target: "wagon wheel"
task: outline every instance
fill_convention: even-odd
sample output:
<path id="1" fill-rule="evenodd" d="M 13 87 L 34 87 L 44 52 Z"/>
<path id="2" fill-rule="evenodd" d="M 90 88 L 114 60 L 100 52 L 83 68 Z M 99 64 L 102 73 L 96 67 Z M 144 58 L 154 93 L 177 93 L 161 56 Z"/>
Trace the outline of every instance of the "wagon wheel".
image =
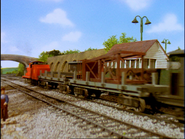
<path id="1" fill-rule="evenodd" d="M 55 84 L 55 89 L 57 89 L 58 85 L 59 84 Z"/>
<path id="2" fill-rule="evenodd" d="M 27 83 L 27 79 L 25 79 L 24 82 Z"/>
<path id="3" fill-rule="evenodd" d="M 95 97 L 96 99 L 100 98 L 101 94 L 102 93 L 96 93 L 95 95 L 97 96 Z"/>
<path id="4" fill-rule="evenodd" d="M 73 86 L 69 86 L 70 94 L 73 94 L 74 96 L 74 87 Z"/>
<path id="5" fill-rule="evenodd" d="M 52 89 L 55 89 L 55 85 L 52 84 Z"/>
<path id="6" fill-rule="evenodd" d="M 137 112 L 144 112 L 145 108 L 146 108 L 146 104 L 144 99 L 139 98 L 139 107 L 137 108 L 136 109 Z"/>
<path id="7" fill-rule="evenodd" d="M 76 97 L 80 95 L 77 93 L 78 91 L 77 92 L 78 88 L 76 87 L 75 86 L 73 90 L 75 91 L 73 91 L 75 96 L 76 96 Z"/>
<path id="8" fill-rule="evenodd" d="M 95 93 L 95 97 L 96 99 L 100 98 L 101 94 L 101 91 L 96 91 Z"/>
<path id="9" fill-rule="evenodd" d="M 62 84 L 59 84 L 59 90 L 62 94 L 63 93 Z"/>
<path id="10" fill-rule="evenodd" d="M 65 94 L 69 94 L 70 93 L 70 89 L 69 86 L 66 86 L 64 92 Z"/>
<path id="11" fill-rule="evenodd" d="M 38 86 L 41 86 L 41 82 L 39 80 L 38 82 Z"/>
<path id="12" fill-rule="evenodd" d="M 83 94 L 85 98 L 89 98 L 90 97 L 89 93 L 87 89 L 83 89 L 84 93 Z"/>
<path id="13" fill-rule="evenodd" d="M 33 85 L 33 81 L 32 78 L 30 84 Z"/>
<path id="14" fill-rule="evenodd" d="M 52 87 L 54 89 L 58 88 L 57 87 L 57 84 L 53 84 Z"/>
<path id="15" fill-rule="evenodd" d="M 50 89 L 49 84 L 47 81 L 45 84 L 45 89 Z"/>

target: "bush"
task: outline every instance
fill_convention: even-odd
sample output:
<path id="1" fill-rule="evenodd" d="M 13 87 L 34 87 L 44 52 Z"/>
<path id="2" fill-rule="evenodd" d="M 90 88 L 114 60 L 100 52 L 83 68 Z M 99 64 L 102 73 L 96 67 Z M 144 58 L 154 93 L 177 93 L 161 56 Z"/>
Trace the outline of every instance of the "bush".
<path id="1" fill-rule="evenodd" d="M 22 63 L 19 63 L 18 69 L 17 76 L 23 76 L 24 75 L 24 71 L 25 67 Z"/>

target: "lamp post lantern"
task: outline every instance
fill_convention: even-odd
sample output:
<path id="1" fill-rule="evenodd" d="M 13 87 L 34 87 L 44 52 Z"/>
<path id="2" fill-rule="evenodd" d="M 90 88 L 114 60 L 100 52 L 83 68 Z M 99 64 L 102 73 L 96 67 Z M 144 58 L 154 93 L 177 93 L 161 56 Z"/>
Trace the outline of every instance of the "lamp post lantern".
<path id="1" fill-rule="evenodd" d="M 143 18 L 146 18 L 145 26 L 146 25 L 152 24 L 151 23 L 146 16 L 141 17 L 138 15 L 137 15 L 132 22 L 133 23 L 138 23 L 138 22 L 136 18 L 137 17 L 141 18 L 140 19 L 140 30 L 141 36 L 141 40 L 142 42 L 142 38 L 143 28 Z"/>
<path id="2" fill-rule="evenodd" d="M 162 39 L 164 40 L 160 43 L 165 43 L 165 53 L 167 50 L 167 44 L 171 44 L 171 42 L 167 39 Z"/>

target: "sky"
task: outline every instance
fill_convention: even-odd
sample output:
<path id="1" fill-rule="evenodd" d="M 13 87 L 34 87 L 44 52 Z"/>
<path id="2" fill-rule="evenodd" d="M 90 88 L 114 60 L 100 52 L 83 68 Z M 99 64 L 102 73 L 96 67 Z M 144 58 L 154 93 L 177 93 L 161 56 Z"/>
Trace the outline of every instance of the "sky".
<path id="1" fill-rule="evenodd" d="M 1 54 L 15 54 L 29 56 L 38 58 L 41 52 L 45 51 L 58 50 L 62 51 L 71 50 L 78 50 L 83 51 L 89 48 L 95 48 L 100 49 L 104 48 L 103 43 L 113 35 L 116 35 L 118 39 L 122 33 L 126 33 L 126 37 L 132 37 L 140 41 L 140 18 L 136 18 L 139 23 L 135 24 L 131 21 L 138 15 L 143 18 L 143 40 L 149 40 L 156 39 L 162 43 L 163 39 L 167 39 L 172 43 L 167 45 L 167 52 L 175 50 L 179 47 L 184 50 L 184 0 L 1 0 Z M 19 63 L 11 61 L 1 61 L 1 68 L 10 67 L 17 67 Z M 145 26 L 146 19 L 144 16 L 148 18 L 151 24 Z M 161 43 L 164 49 L 165 44 Z"/>

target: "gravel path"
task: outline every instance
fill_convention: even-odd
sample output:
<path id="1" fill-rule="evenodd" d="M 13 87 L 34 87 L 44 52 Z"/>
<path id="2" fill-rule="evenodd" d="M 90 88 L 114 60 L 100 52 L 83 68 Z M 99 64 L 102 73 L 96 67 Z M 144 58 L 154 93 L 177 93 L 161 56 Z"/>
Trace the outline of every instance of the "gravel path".
<path id="1" fill-rule="evenodd" d="M 5 122 L 1 122 L 6 125 L 1 129 L 2 133 L 2 138 L 10 138 L 8 137 L 15 138 L 13 137 L 22 138 L 36 138 L 40 139 L 45 138 L 53 138 L 51 139 L 60 138 L 96 138 L 96 136 L 91 135 L 87 129 L 87 131 L 83 130 L 76 125 L 72 124 L 77 120 L 69 115 L 67 116 L 61 112 L 57 111 L 51 107 L 35 100 L 19 92 L 15 92 L 14 90 L 9 90 L 8 93 L 10 99 L 9 108 L 9 119 Z M 90 102 L 84 101 L 79 101 L 75 98 L 73 98 L 73 104 L 74 103 L 94 111 L 98 111 L 98 112 L 133 124 L 147 129 L 151 129 L 152 131 L 162 133 L 168 136 L 175 138 L 184 138 L 184 127 L 177 127 L 172 124 L 167 124 L 164 122 L 159 123 L 153 120 L 148 117 L 137 116 L 133 114 L 115 109 Z M 49 94 L 54 94 L 57 96 L 60 94 L 60 97 L 72 100 L 72 97 L 51 90 L 46 92 Z M 28 86 L 26 84 L 16 81 L 13 82 Z M 35 88 L 40 88 L 36 87 L 32 87 Z"/>

